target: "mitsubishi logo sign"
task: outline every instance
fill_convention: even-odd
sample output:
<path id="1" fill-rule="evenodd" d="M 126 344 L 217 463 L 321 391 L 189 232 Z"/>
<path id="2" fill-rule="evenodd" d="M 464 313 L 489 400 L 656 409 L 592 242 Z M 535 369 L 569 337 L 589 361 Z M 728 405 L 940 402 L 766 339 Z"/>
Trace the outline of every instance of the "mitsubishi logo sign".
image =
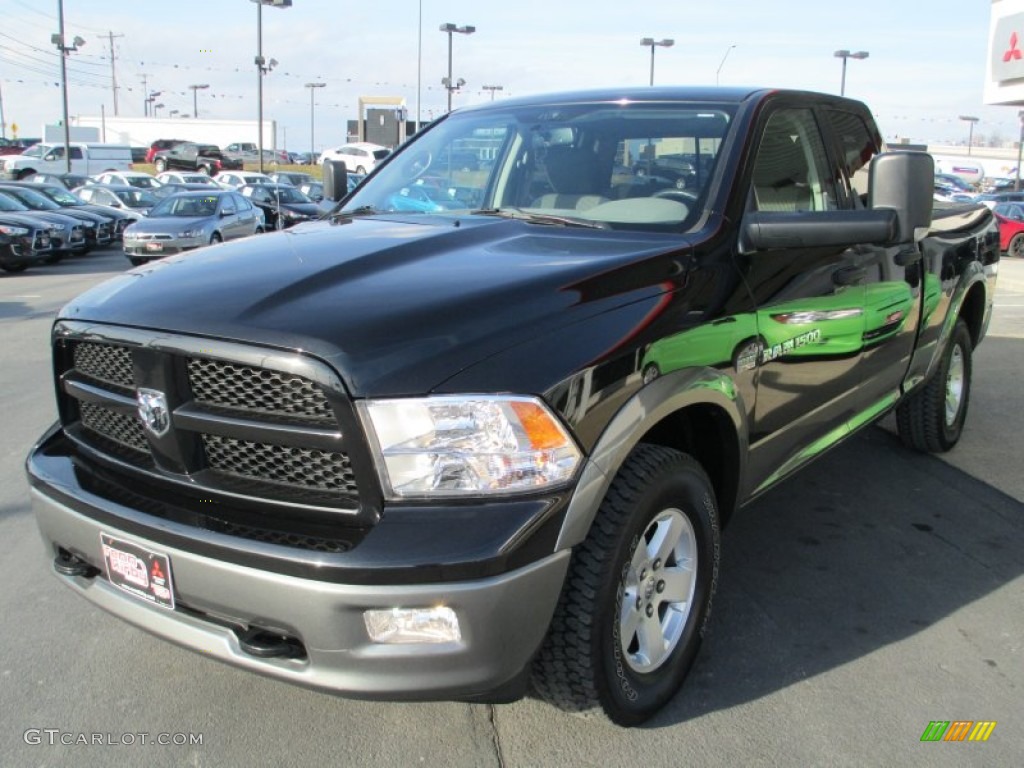
<path id="1" fill-rule="evenodd" d="M 995 23 L 990 44 L 990 63 L 993 80 L 1000 83 L 1011 80 L 1024 79 L 1024 51 L 1021 46 L 1024 42 L 1024 14 L 1019 13 L 998 18 Z"/>
<path id="2" fill-rule="evenodd" d="M 1009 41 L 1009 47 L 1003 55 L 1003 62 L 1007 63 L 1013 60 L 1018 60 L 1022 59 L 1022 52 L 1018 46 L 1019 40 L 1018 35 L 1015 31 L 1011 33 Z"/>
<path id="3" fill-rule="evenodd" d="M 166 396 L 158 390 L 140 388 L 137 392 L 138 414 L 145 427 L 156 437 L 162 437 L 168 432 L 170 425 L 170 416 Z"/>

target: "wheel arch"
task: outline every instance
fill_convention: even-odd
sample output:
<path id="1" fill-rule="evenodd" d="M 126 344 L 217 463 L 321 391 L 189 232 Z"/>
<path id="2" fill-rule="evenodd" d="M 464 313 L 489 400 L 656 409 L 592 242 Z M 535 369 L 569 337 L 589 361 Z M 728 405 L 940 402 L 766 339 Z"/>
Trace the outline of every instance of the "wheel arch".
<path id="1" fill-rule="evenodd" d="M 963 318 L 969 330 L 973 347 L 977 347 L 983 335 L 984 330 L 987 300 L 987 296 L 983 281 L 977 281 L 972 284 L 965 295 L 959 310 L 959 317 Z"/>
<path id="2" fill-rule="evenodd" d="M 641 389 L 620 408 L 599 438 L 586 462 L 569 504 L 556 545 L 556 549 L 571 548 L 586 537 L 600 504 L 620 467 L 638 442 L 647 442 L 679 450 L 690 455 L 703 466 L 715 490 L 723 524 L 737 504 L 738 493 L 745 470 L 747 441 L 746 407 L 731 378 L 711 369 L 683 369 L 661 376 Z"/>

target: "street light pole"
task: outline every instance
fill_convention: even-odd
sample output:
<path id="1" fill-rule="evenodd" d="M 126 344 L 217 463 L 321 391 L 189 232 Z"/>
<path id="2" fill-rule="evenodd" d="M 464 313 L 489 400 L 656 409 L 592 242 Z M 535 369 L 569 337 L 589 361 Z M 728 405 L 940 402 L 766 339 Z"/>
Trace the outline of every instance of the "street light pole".
<path id="1" fill-rule="evenodd" d="M 439 30 L 448 34 L 448 76 L 441 81 L 445 85 L 447 92 L 447 112 L 451 112 L 452 106 L 452 92 L 465 84 L 465 80 L 460 78 L 457 85 L 453 82 L 453 34 L 456 33 L 469 35 L 476 31 L 475 26 L 467 25 L 460 27 L 452 23 L 447 23 L 440 25 Z"/>
<path id="2" fill-rule="evenodd" d="M 209 88 L 209 84 L 193 84 L 188 86 L 193 92 L 193 97 L 194 107 L 193 114 L 194 118 L 198 118 L 197 101 L 197 91 L 201 89 L 205 89 Z"/>
<path id="3" fill-rule="evenodd" d="M 1021 165 L 1024 158 L 1024 110 L 1018 111 L 1018 117 L 1020 125 L 1020 129 L 1018 145 L 1018 153 L 1016 169 L 1015 191 L 1020 191 L 1021 185 Z"/>
<path id="4" fill-rule="evenodd" d="M 496 91 L 503 91 L 503 85 L 484 85 L 480 87 L 486 91 L 490 91 L 490 99 L 493 103 Z"/>
<path id="5" fill-rule="evenodd" d="M 656 47 L 671 47 L 675 44 L 673 39 L 663 39 L 657 42 L 652 38 L 643 38 L 640 42 L 641 46 L 650 47 L 651 51 L 650 62 L 650 78 L 649 82 L 650 86 L 654 86 L 654 60 Z"/>
<path id="6" fill-rule="evenodd" d="M 418 11 L 418 48 L 417 81 L 416 114 L 415 128 L 415 132 L 418 133 L 420 129 L 421 119 L 422 70 L 422 0 L 419 0 Z"/>
<path id="7" fill-rule="evenodd" d="M 70 142 L 70 132 L 68 114 L 68 97 L 66 67 L 66 59 L 69 53 L 76 50 L 81 46 L 85 44 L 85 40 L 76 35 L 71 46 L 65 45 L 65 38 L 63 4 L 63 0 L 58 0 L 58 14 L 59 30 L 57 34 L 51 36 L 51 42 L 55 44 L 60 54 L 60 73 L 62 96 L 65 164 L 67 173 L 71 173 Z"/>
<path id="8" fill-rule="evenodd" d="M 841 89 L 840 96 L 845 95 L 845 88 L 847 64 L 847 59 L 851 58 L 859 60 L 865 59 L 869 57 L 869 52 L 865 51 L 860 51 L 852 53 L 846 49 L 834 51 L 834 57 L 841 58 L 842 62 Z"/>
<path id="9" fill-rule="evenodd" d="M 327 83 L 319 82 L 307 82 L 304 87 L 308 88 L 310 93 L 310 117 L 311 115 L 310 132 L 311 151 L 310 154 L 310 165 L 314 165 L 315 150 L 314 131 L 315 123 L 314 100 L 315 89 L 325 87 Z"/>
<path id="10" fill-rule="evenodd" d="M 262 52 L 262 6 L 267 5 L 282 8 L 292 7 L 292 0 L 252 0 L 257 6 L 257 54 L 255 58 L 255 63 L 257 67 L 258 83 L 257 95 L 258 109 L 258 167 L 260 172 L 264 172 L 263 147 L 263 76 L 268 72 L 278 63 L 272 59 L 267 67 Z"/>
<path id="11" fill-rule="evenodd" d="M 958 119 L 969 123 L 968 155 L 969 156 L 971 155 L 973 143 L 973 130 L 974 126 L 979 120 L 978 116 L 960 115 Z"/>

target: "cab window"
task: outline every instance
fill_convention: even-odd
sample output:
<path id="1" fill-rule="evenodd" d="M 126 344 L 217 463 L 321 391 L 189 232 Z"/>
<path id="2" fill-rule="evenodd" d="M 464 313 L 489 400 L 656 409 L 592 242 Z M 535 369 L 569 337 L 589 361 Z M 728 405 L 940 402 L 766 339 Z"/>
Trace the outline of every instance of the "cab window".
<path id="1" fill-rule="evenodd" d="M 836 209 L 836 189 L 819 129 L 811 109 L 781 109 L 770 117 L 760 141 L 753 171 L 753 189 L 754 205 L 757 210 L 772 212 L 822 211 Z"/>

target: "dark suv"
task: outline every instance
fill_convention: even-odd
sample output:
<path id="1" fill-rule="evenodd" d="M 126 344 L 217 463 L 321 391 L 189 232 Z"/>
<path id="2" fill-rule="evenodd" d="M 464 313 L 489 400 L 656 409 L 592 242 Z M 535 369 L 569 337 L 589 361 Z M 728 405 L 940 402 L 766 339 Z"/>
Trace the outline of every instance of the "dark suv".
<path id="1" fill-rule="evenodd" d="M 174 169 L 192 170 L 212 175 L 222 170 L 229 169 L 241 170 L 243 166 L 242 160 L 230 158 L 224 155 L 220 148 L 214 145 L 183 142 L 169 149 L 158 151 L 154 157 L 155 170 L 159 173 Z"/>

